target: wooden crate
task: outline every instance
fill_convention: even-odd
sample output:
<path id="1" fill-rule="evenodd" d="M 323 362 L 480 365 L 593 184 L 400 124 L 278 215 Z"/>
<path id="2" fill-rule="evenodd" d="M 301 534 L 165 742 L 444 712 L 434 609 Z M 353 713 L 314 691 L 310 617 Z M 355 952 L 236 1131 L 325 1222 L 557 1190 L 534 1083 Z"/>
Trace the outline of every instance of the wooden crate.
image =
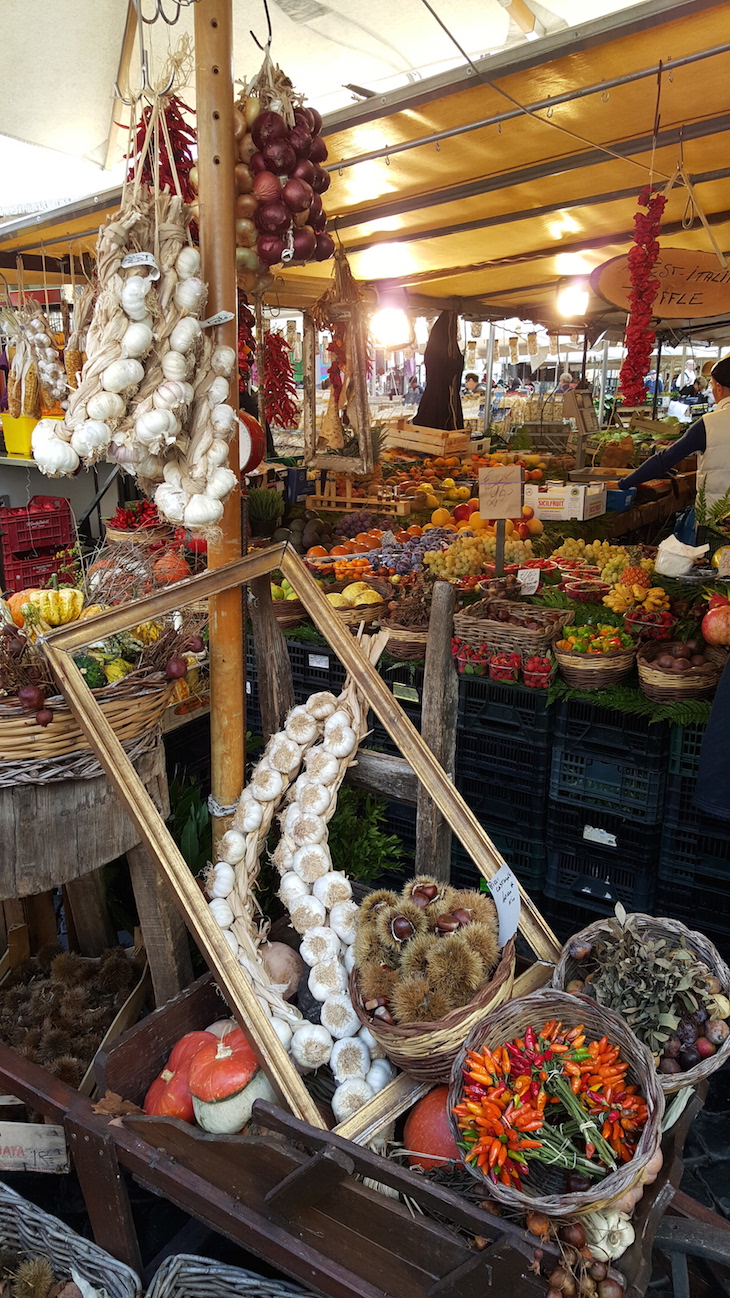
<path id="1" fill-rule="evenodd" d="M 400 418 L 391 427 L 386 437 L 386 446 L 408 450 L 433 457 L 442 457 L 466 453 L 470 447 L 470 433 L 468 429 L 450 431 L 419 426 L 407 423 Z"/>
<path id="2" fill-rule="evenodd" d="M 352 478 L 348 476 L 346 480 L 345 495 L 337 494 L 335 480 L 329 480 L 325 483 L 324 490 L 308 497 L 308 506 L 315 510 L 350 512 L 354 510 L 366 509 L 383 514 L 391 514 L 395 516 L 404 516 L 411 513 L 412 499 L 405 497 L 395 497 L 390 500 L 382 500 L 373 495 L 364 497 L 352 495 Z"/>

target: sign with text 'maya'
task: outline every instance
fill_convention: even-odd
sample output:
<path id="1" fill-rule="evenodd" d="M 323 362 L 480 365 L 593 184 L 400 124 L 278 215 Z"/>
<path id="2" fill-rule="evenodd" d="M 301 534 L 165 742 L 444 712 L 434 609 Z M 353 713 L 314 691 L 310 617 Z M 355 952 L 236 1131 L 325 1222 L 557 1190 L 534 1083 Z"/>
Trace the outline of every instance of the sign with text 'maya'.
<path id="1" fill-rule="evenodd" d="M 730 265 L 723 269 L 715 253 L 672 248 L 661 250 L 653 272 L 660 285 L 653 311 L 655 317 L 667 319 L 707 318 L 727 314 L 730 291 Z M 607 301 L 628 311 L 631 286 L 627 255 L 612 259 L 594 271 L 590 281 L 594 291 Z"/>

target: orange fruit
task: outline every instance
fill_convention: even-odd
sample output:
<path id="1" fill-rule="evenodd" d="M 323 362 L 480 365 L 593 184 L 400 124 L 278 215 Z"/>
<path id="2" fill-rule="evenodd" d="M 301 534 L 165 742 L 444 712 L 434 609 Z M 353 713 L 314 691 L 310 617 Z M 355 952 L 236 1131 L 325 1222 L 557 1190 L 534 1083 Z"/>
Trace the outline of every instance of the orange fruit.
<path id="1" fill-rule="evenodd" d="M 446 508 L 436 508 L 432 514 L 431 521 L 435 526 L 444 526 L 451 522 L 451 514 Z"/>
<path id="2" fill-rule="evenodd" d="M 329 552 L 322 546 L 313 546 L 307 551 L 305 556 L 307 559 L 327 557 Z"/>
<path id="3" fill-rule="evenodd" d="M 533 518 L 527 521 L 527 525 L 530 535 L 538 535 L 542 534 L 544 527 L 543 522 L 537 518 Z"/>
<path id="4" fill-rule="evenodd" d="M 329 555 L 336 556 L 341 556 L 350 553 L 345 544 L 340 544 L 332 547 Z"/>
<path id="5" fill-rule="evenodd" d="M 423 529 L 417 524 L 411 524 L 406 530 L 409 536 L 414 537 L 421 537 Z"/>

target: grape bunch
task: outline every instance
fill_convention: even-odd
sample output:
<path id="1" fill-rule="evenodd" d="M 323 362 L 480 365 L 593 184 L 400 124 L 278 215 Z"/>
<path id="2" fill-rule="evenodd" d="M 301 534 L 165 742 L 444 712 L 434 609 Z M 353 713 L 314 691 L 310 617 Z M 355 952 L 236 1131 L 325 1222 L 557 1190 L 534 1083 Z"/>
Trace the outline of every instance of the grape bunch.
<path id="1" fill-rule="evenodd" d="M 496 552 L 496 537 L 487 535 L 482 536 L 465 534 L 454 541 L 445 549 L 427 552 L 423 559 L 435 577 L 451 581 L 458 581 L 465 577 L 476 576 L 485 571 L 486 566 L 494 561 Z M 505 543 L 505 562 L 509 564 L 520 563 L 532 557 L 532 545 L 529 539 L 523 542 L 517 538 L 507 537 Z"/>
<path id="2" fill-rule="evenodd" d="M 358 510 L 345 515 L 338 523 L 335 528 L 335 534 L 340 537 L 353 540 L 359 533 L 369 531 L 374 525 L 374 516 L 369 510 Z"/>
<path id="3" fill-rule="evenodd" d="M 619 550 L 615 556 L 610 558 L 601 571 L 601 579 L 609 585 L 613 585 L 619 582 L 622 573 L 629 563 L 629 557 L 625 550 Z"/>
<path id="4" fill-rule="evenodd" d="M 623 547 L 611 545 L 605 538 L 603 541 L 596 540 L 586 545 L 584 553 L 587 561 L 601 567 L 613 559 L 622 555 L 627 555 Z"/>
<path id="5" fill-rule="evenodd" d="M 580 560 L 585 557 L 586 543 L 583 538 L 566 538 L 563 542 L 561 546 L 555 549 L 551 557 L 555 559 L 563 558 L 573 560 Z"/>

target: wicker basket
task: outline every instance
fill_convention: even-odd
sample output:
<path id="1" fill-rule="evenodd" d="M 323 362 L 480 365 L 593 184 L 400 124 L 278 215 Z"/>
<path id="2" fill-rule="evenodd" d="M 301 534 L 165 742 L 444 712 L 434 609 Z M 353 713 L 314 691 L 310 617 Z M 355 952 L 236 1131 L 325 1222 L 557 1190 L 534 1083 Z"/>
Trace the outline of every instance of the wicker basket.
<path id="1" fill-rule="evenodd" d="M 4 762 L 24 760 L 37 761 L 91 750 L 91 746 L 83 730 L 61 695 L 47 699 L 47 703 L 53 712 L 53 722 L 44 729 L 17 703 L 0 701 L 0 753 Z M 162 673 L 141 676 L 131 673 L 121 681 L 92 691 L 120 741 L 127 741 L 155 727 L 160 720 L 173 692 L 174 682 L 168 681 Z"/>
<path id="2" fill-rule="evenodd" d="M 652 665 L 654 658 L 671 649 L 671 643 L 657 642 L 644 645 L 638 650 L 637 663 L 641 690 L 651 700 L 661 703 L 690 699 L 702 700 L 713 697 L 728 654 L 720 646 L 707 646 L 702 650 L 714 670 L 670 675 Z"/>
<path id="3" fill-rule="evenodd" d="M 564 626 L 572 623 L 575 614 L 571 611 L 549 610 L 521 604 L 509 600 L 485 599 L 454 615 L 454 628 L 456 636 L 473 648 L 485 644 L 495 652 L 516 652 L 526 656 L 545 655 L 559 636 Z M 511 616 L 518 615 L 541 624 L 538 630 L 524 629 L 513 624 L 503 623 L 486 614 L 488 608 L 493 611 L 508 610 Z"/>
<path id="4" fill-rule="evenodd" d="M 714 946 L 703 934 L 689 929 L 679 921 L 668 918 L 657 918 L 642 914 L 631 916 L 647 939 L 654 940 L 670 938 L 678 941 L 683 937 L 686 944 L 721 982 L 724 995 L 730 995 L 730 970 Z M 669 1075 L 657 1074 L 659 1084 L 664 1094 L 671 1094 L 689 1086 L 695 1086 L 721 1068 L 730 1058 L 730 1035 L 713 1055 L 686 1072 Z M 605 918 L 596 921 L 576 935 L 564 946 L 553 977 L 553 987 L 562 990 L 572 979 L 580 976 L 579 962 L 570 956 L 569 948 L 576 936 L 591 943 L 599 939 L 607 929 L 609 923 Z M 581 1004 L 585 1004 L 585 998 L 580 998 Z"/>
<path id="5" fill-rule="evenodd" d="M 96 1291 L 111 1298 L 136 1298 L 141 1288 L 139 1279 L 133 1271 L 90 1241 L 78 1235 L 62 1222 L 24 1199 L 5 1184 L 0 1183 L 0 1239 L 4 1247 L 11 1249 L 28 1258 L 44 1256 L 50 1260 L 56 1280 L 71 1279 L 71 1268 Z"/>
<path id="6" fill-rule="evenodd" d="M 599 654 L 586 655 L 561 650 L 556 647 L 555 654 L 561 674 L 570 686 L 580 689 L 597 689 L 620 683 L 631 671 L 636 655 L 636 648 L 614 650 Z"/>
<path id="7" fill-rule="evenodd" d="M 389 631 L 390 635 L 387 647 L 389 653 L 393 656 L 402 660 L 420 661 L 425 658 L 426 648 L 428 637 L 428 626 L 414 627 L 405 627 L 390 619 L 380 618 L 381 628 Z"/>
<path id="8" fill-rule="evenodd" d="M 272 604 L 277 623 L 281 630 L 291 629 L 300 625 L 307 619 L 308 613 L 298 598 L 291 600 L 273 600 Z"/>
<path id="9" fill-rule="evenodd" d="M 305 1298 L 308 1292 L 291 1283 L 269 1278 L 210 1259 L 190 1255 L 178 1254 L 167 1258 L 154 1276 L 146 1298 Z"/>
<path id="10" fill-rule="evenodd" d="M 564 1172 L 533 1160 L 522 1191 L 490 1181 L 480 1169 L 464 1164 L 488 1193 L 509 1207 L 523 1212 L 532 1209 L 561 1218 L 601 1211 L 616 1203 L 631 1189 L 642 1182 L 644 1169 L 660 1146 L 664 1100 L 651 1055 L 619 1016 L 580 997 L 548 989 L 503 1004 L 475 1027 L 454 1061 L 448 1103 L 449 1122 L 457 1141 L 460 1135 L 452 1108 L 462 1100 L 463 1083 L 462 1070 L 467 1060 L 466 1049 L 478 1051 L 485 1046 L 491 1049 L 523 1034 L 530 1023 L 536 1031 L 542 1024 L 556 1018 L 569 1028 L 584 1023 L 588 1034 L 598 1039 L 605 1035 L 620 1048 L 622 1059 L 630 1065 L 627 1075 L 630 1083 L 638 1086 L 647 1103 L 649 1115 L 632 1159 L 584 1192 L 563 1193 Z"/>
<path id="11" fill-rule="evenodd" d="M 121 543 L 130 543 L 135 545 L 144 546 L 163 542 L 168 539 L 171 533 L 170 525 L 162 524 L 153 528 L 140 528 L 132 530 L 123 530 L 111 528 L 107 525 L 105 531 L 106 542 L 110 544 Z"/>
<path id="12" fill-rule="evenodd" d="M 455 1010 L 436 1023 L 411 1023 L 388 1025 L 372 1017 L 365 1009 L 354 969 L 350 977 L 350 993 L 352 1002 L 359 1019 L 372 1033 L 391 1062 L 416 1080 L 435 1083 L 448 1082 L 454 1060 L 461 1049 L 465 1038 L 486 1015 L 511 997 L 514 980 L 515 942 L 514 937 L 504 946 L 500 961 L 491 979 L 476 995 L 470 1003 Z"/>

